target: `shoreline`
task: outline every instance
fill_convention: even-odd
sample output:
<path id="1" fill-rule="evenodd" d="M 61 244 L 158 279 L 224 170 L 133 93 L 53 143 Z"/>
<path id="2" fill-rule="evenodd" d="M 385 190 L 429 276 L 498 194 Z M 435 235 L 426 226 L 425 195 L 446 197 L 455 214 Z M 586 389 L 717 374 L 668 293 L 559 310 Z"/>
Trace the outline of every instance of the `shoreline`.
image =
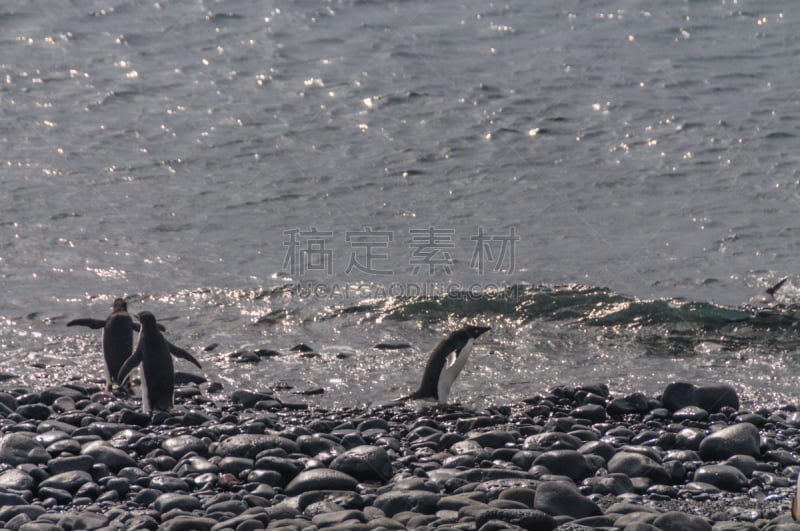
<path id="1" fill-rule="evenodd" d="M 283 402 L 268 392 L 237 390 L 221 401 L 206 397 L 195 384 L 177 387 L 174 414 L 143 415 L 137 399 L 101 390 L 99 385 L 68 384 L 35 392 L 0 392 L 0 528 L 24 531 L 70 529 L 237 529 L 381 529 L 482 530 L 501 529 L 739 530 L 800 529 L 789 513 L 800 461 L 795 451 L 800 433 L 800 418 L 794 406 L 753 411 L 740 408 L 737 390 L 724 384 L 701 386 L 671 383 L 656 399 L 639 393 L 614 398 L 604 384 L 557 388 L 515 404 L 473 410 L 463 407 L 416 409 L 414 403 L 343 409 L 310 408 L 303 402 Z"/>

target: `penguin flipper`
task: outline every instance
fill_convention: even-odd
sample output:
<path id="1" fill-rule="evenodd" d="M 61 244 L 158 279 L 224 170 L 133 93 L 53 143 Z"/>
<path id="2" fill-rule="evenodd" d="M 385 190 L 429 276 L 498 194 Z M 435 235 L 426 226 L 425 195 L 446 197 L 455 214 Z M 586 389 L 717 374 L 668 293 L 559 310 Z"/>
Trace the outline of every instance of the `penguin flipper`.
<path id="1" fill-rule="evenodd" d="M 84 326 L 88 327 L 92 329 L 97 329 L 104 328 L 106 321 L 102 320 L 87 318 L 82 318 L 69 321 L 69 322 L 65 325 L 69 327 L 74 326 Z"/>
<path id="2" fill-rule="evenodd" d="M 777 292 L 788 279 L 788 277 L 784 277 L 774 285 L 766 290 L 766 293 L 773 295 Z"/>
<path id="3" fill-rule="evenodd" d="M 176 346 L 169 342 L 169 348 L 171 353 L 176 357 L 184 359 L 192 363 L 198 367 L 198 368 L 202 368 L 201 364 L 196 360 L 196 358 L 186 351 Z"/>
<path id="4" fill-rule="evenodd" d="M 117 384 L 122 385 L 130 372 L 137 366 L 142 362 L 142 352 L 138 347 L 135 352 L 128 358 L 126 360 L 123 365 L 120 369 L 117 375 Z"/>
<path id="5" fill-rule="evenodd" d="M 139 323 L 133 322 L 132 327 L 134 331 L 139 332 L 141 328 L 141 326 Z M 166 332 L 166 329 L 162 324 L 158 323 L 157 325 L 158 329 L 162 332 Z"/>

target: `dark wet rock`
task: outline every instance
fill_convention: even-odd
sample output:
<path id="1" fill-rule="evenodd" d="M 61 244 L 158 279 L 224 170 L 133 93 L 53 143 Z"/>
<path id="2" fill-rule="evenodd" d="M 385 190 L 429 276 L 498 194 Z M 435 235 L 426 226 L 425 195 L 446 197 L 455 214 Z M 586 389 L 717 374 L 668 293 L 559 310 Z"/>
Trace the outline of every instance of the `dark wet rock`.
<path id="1" fill-rule="evenodd" d="M 502 448 L 507 444 L 514 443 L 514 436 L 507 431 L 499 430 L 491 430 L 493 431 L 481 432 L 477 432 L 468 434 L 469 440 L 474 441 L 483 448 Z"/>
<path id="2" fill-rule="evenodd" d="M 706 436 L 705 430 L 697 428 L 685 428 L 676 434 L 672 446 L 675 449 L 698 450 L 701 443 Z"/>
<path id="3" fill-rule="evenodd" d="M 41 404 L 28 404 L 24 405 L 21 405 L 16 409 L 16 413 L 26 419 L 45 420 L 52 414 L 52 410 L 48 406 Z"/>
<path id="4" fill-rule="evenodd" d="M 708 419 L 709 415 L 708 411 L 697 406 L 692 405 L 686 406 L 672 413 L 673 420 L 680 423 L 686 420 L 697 421 L 704 421 Z"/>
<path id="5" fill-rule="evenodd" d="M 47 468 L 51 474 L 59 474 L 63 472 L 68 472 L 72 470 L 81 470 L 85 472 L 90 472 L 95 462 L 90 455 L 77 455 L 76 456 L 64 457 L 56 457 L 55 459 L 51 459 L 47 464 Z"/>
<path id="6" fill-rule="evenodd" d="M 252 459 L 241 457 L 223 457 L 218 463 L 218 467 L 221 472 L 232 474 L 236 477 L 246 470 L 251 470 L 254 466 L 255 461 Z"/>
<path id="7" fill-rule="evenodd" d="M 657 528 L 663 531 L 712 531 L 712 526 L 704 518 L 676 511 L 671 511 L 661 515 L 653 521 L 653 525 Z"/>
<path id="8" fill-rule="evenodd" d="M 45 450 L 32 436 L 21 433 L 10 433 L 0 437 L 0 463 L 4 463 L 12 466 L 16 466 L 24 463 L 41 464 L 45 464 L 51 457 Z"/>
<path id="9" fill-rule="evenodd" d="M 161 446 L 172 458 L 179 459 L 190 452 L 195 452 L 203 456 L 207 450 L 206 444 L 200 439 L 192 435 L 183 435 L 181 436 L 173 437 L 165 440 Z"/>
<path id="10" fill-rule="evenodd" d="M 159 531 L 210 531 L 217 521 L 209 518 L 198 516 L 180 515 L 163 522 L 159 527 Z"/>
<path id="11" fill-rule="evenodd" d="M 25 498 L 18 494 L 11 492 L 0 492 L 0 507 L 12 507 L 23 506 L 28 503 Z M 2 511 L 5 509 L 0 509 L 0 520 L 5 520 L 2 517 Z"/>
<path id="12" fill-rule="evenodd" d="M 229 456 L 255 458 L 261 451 L 279 448 L 289 453 L 299 453 L 300 449 L 295 442 L 281 436 L 269 434 L 242 434 L 229 437 L 218 443 L 215 454 L 219 456 Z"/>
<path id="13" fill-rule="evenodd" d="M 759 444 L 759 433 L 756 427 L 748 423 L 731 425 L 704 438 L 699 447 L 699 453 L 702 459 L 708 461 L 723 460 L 735 455 L 747 455 L 758 458 L 761 454 Z"/>
<path id="14" fill-rule="evenodd" d="M 299 510 L 309 514 L 319 512 L 311 510 L 314 508 L 318 509 L 321 507 L 337 507 L 344 510 L 354 509 L 359 510 L 365 509 L 366 502 L 361 495 L 353 491 L 333 490 L 315 490 L 302 493 L 295 497 L 296 506 Z"/>
<path id="15" fill-rule="evenodd" d="M 142 412 L 129 409 L 125 409 L 118 412 L 115 420 L 121 424 L 145 427 L 150 423 L 150 415 Z"/>
<path id="16" fill-rule="evenodd" d="M 523 529 L 529 529 L 545 531 L 549 531 L 557 528 L 557 522 L 552 516 L 540 511 L 533 509 L 499 509 L 491 508 L 479 512 L 475 519 L 476 525 L 482 530 L 489 522 L 496 521 L 501 521 Z"/>
<path id="17" fill-rule="evenodd" d="M 295 394 L 307 396 L 313 396 L 320 395 L 325 393 L 325 389 L 321 387 L 311 387 L 313 388 L 308 388 L 300 391 L 296 391 Z"/>
<path id="18" fill-rule="evenodd" d="M 575 487 L 564 482 L 554 481 L 540 484 L 537 488 L 534 503 L 534 508 L 552 516 L 569 516 L 573 518 L 580 518 L 602 514 L 600 507 L 595 503 L 582 495 Z"/>
<path id="19" fill-rule="evenodd" d="M 386 516 L 392 517 L 401 512 L 410 511 L 423 514 L 431 514 L 435 513 L 440 495 L 431 492 L 416 490 L 408 491 L 392 491 L 379 495 L 375 500 L 373 504 L 377 508 L 382 510 Z"/>
<path id="20" fill-rule="evenodd" d="M 583 455 L 576 450 L 552 450 L 541 454 L 534 460 L 533 465 L 546 467 L 551 473 L 566 476 L 577 482 L 591 475 L 593 471 L 587 463 Z"/>
<path id="21" fill-rule="evenodd" d="M 646 455 L 630 451 L 619 451 L 608 463 L 608 471 L 611 473 L 620 473 L 625 474 L 631 477 L 644 477 L 649 479 L 656 483 L 667 484 L 671 482 L 670 476 L 664 468 L 656 461 Z"/>
<path id="22" fill-rule="evenodd" d="M 539 434 L 533 435 L 526 438 L 523 443 L 522 450 L 545 450 L 570 449 L 574 450 L 583 445 L 584 441 L 574 436 L 567 433 L 551 432 L 547 432 Z"/>
<path id="23" fill-rule="evenodd" d="M 412 346 L 409 344 L 404 342 L 394 343 L 387 343 L 383 342 L 385 343 L 380 343 L 376 344 L 373 348 L 377 349 L 386 350 L 396 350 L 409 348 Z"/>
<path id="24" fill-rule="evenodd" d="M 606 410 L 608 414 L 613 416 L 631 414 L 643 414 L 649 412 L 649 402 L 646 396 L 641 393 L 635 393 L 625 397 L 612 400 L 607 406 Z"/>
<path id="25" fill-rule="evenodd" d="M 596 455 L 601 457 L 606 461 L 610 460 L 616 453 L 616 449 L 608 443 L 604 441 L 590 441 L 585 443 L 578 448 L 578 452 L 584 455 Z"/>
<path id="26" fill-rule="evenodd" d="M 135 467 L 137 463 L 133 458 L 128 455 L 125 451 L 112 447 L 104 441 L 95 441 L 86 444 L 81 450 L 81 454 L 92 457 L 95 462 L 102 463 L 108 466 L 111 471 L 118 471 L 126 467 Z"/>
<path id="27" fill-rule="evenodd" d="M 758 428 L 763 428 L 766 423 L 767 423 L 767 419 L 763 416 L 755 413 L 742 413 L 744 414 L 737 415 L 734 420 L 738 423 L 746 422 L 754 425 Z"/>
<path id="28" fill-rule="evenodd" d="M 355 523 L 357 522 L 362 523 L 366 521 L 366 518 L 363 512 L 359 510 L 349 509 L 351 510 L 342 510 L 316 514 L 312 518 L 312 523 L 320 527 L 328 528 L 332 526 L 341 525 L 347 522 Z"/>
<path id="29" fill-rule="evenodd" d="M 162 492 L 189 491 L 189 486 L 185 479 L 176 477 L 166 473 L 161 473 L 150 477 L 149 485 L 151 489 L 156 489 Z"/>
<path id="30" fill-rule="evenodd" d="M 124 424 L 109 422 L 93 422 L 88 425 L 78 429 L 72 433 L 73 437 L 92 435 L 96 435 L 103 440 L 107 440 L 113 437 L 117 433 L 130 427 Z"/>
<path id="31" fill-rule="evenodd" d="M 219 522 L 212 527 L 210 531 L 221 531 L 227 529 L 235 529 L 238 531 L 259 530 L 265 528 L 269 522 L 269 516 L 262 510 L 252 510 L 248 509 L 241 514 Z"/>
<path id="32" fill-rule="evenodd" d="M 201 474 L 210 473 L 215 474 L 220 471 L 219 465 L 211 462 L 206 458 L 196 455 L 192 455 L 183 458 L 175 465 L 174 470 L 178 475 L 185 476 L 191 474 Z"/>
<path id="33" fill-rule="evenodd" d="M 85 511 L 78 515 L 72 523 L 72 530 L 83 530 L 98 529 L 102 528 L 108 524 L 109 520 L 107 517 L 101 514 Z"/>
<path id="34" fill-rule="evenodd" d="M 274 401 L 275 399 L 272 394 L 261 392 L 255 392 L 247 390 L 237 390 L 232 393 L 231 399 L 234 404 L 240 404 L 246 408 L 253 408 L 258 402 L 265 401 Z"/>
<path id="35" fill-rule="evenodd" d="M 778 463 L 783 468 L 800 464 L 800 458 L 792 452 L 782 449 L 776 449 L 774 450 L 769 450 L 763 453 L 762 457 L 765 461 Z"/>
<path id="36" fill-rule="evenodd" d="M 23 499 L 21 503 L 12 505 L 4 505 L 0 510 L 0 521 L 8 521 L 21 514 L 25 515 L 31 520 L 36 520 L 43 514 L 46 512 L 44 508 L 38 505 L 29 505 Z"/>
<path id="37" fill-rule="evenodd" d="M 288 484 L 285 490 L 286 494 L 290 496 L 294 496 L 305 492 L 319 490 L 354 490 L 358 482 L 352 476 L 336 470 L 322 468 L 303 471 Z"/>
<path id="38" fill-rule="evenodd" d="M 296 440 L 301 452 L 310 456 L 315 456 L 323 452 L 326 452 L 332 455 L 336 455 L 346 452 L 345 448 L 340 444 L 327 438 L 315 435 L 302 435 L 296 439 Z"/>
<path id="39" fill-rule="evenodd" d="M 592 488 L 592 493 L 602 495 L 613 495 L 618 496 L 633 491 L 634 487 L 632 481 L 626 474 L 616 473 L 613 473 L 603 476 L 587 478 L 583 483 Z"/>
<path id="40" fill-rule="evenodd" d="M 257 460 L 254 465 L 256 469 L 279 473 L 283 479 L 283 484 L 287 483 L 296 477 L 303 469 L 304 465 L 297 460 L 285 457 L 266 456 Z M 270 484 L 277 485 L 270 482 Z"/>
<path id="41" fill-rule="evenodd" d="M 732 386 L 722 383 L 699 386 L 683 382 L 676 382 L 668 385 L 662 396 L 662 401 L 665 407 L 673 412 L 688 406 L 696 406 L 705 410 L 710 413 L 715 413 L 726 407 L 739 409 L 739 401 L 738 394 Z"/>
<path id="42" fill-rule="evenodd" d="M 753 456 L 745 455 L 735 455 L 725 460 L 722 464 L 729 465 L 734 467 L 741 471 L 749 479 L 758 468 L 759 464 Z M 698 455 L 696 462 L 700 460 Z"/>
<path id="43" fill-rule="evenodd" d="M 69 384 L 69 385 L 49 387 L 40 392 L 40 398 L 41 402 L 48 405 L 52 405 L 58 398 L 69 398 L 76 402 L 77 402 L 88 397 L 92 393 L 88 389 Z"/>
<path id="44" fill-rule="evenodd" d="M 521 503 L 527 507 L 533 508 L 533 501 L 536 494 L 536 490 L 528 487 L 510 487 L 512 488 L 503 489 L 498 497 L 501 500 L 512 500 Z"/>
<path id="45" fill-rule="evenodd" d="M 748 481 L 746 476 L 738 469 L 729 465 L 706 465 L 697 469 L 694 474 L 693 481 L 708 483 L 722 489 L 730 491 L 739 491 L 748 486 Z"/>
<path id="46" fill-rule="evenodd" d="M 392 475 L 392 467 L 391 460 L 387 452 L 383 448 L 376 446 L 362 445 L 351 449 L 336 457 L 330 464 L 330 468 L 347 474 L 361 481 L 377 481 L 386 482 Z"/>
<path id="47" fill-rule="evenodd" d="M 19 531 L 62 531 L 65 529 L 57 524 L 46 522 L 40 522 L 36 521 L 25 523 L 21 525 L 17 528 L 13 526 L 11 521 L 6 525 L 10 529 L 16 529 Z M 81 528 L 84 529 L 95 529 L 93 528 Z"/>
<path id="48" fill-rule="evenodd" d="M 237 363 L 257 363 L 261 361 L 261 359 L 258 354 L 252 351 L 246 350 L 233 352 L 227 355 L 228 360 Z"/>
<path id="49" fill-rule="evenodd" d="M 153 503 L 155 509 L 162 514 L 175 509 L 179 509 L 188 512 L 201 508 L 202 504 L 199 499 L 192 495 L 168 492 L 158 496 Z"/>
<path id="50" fill-rule="evenodd" d="M 598 404 L 585 404 L 587 405 L 579 406 L 571 411 L 571 416 L 577 418 L 589 420 L 594 423 L 603 422 L 606 418 L 606 408 Z"/>
<path id="51" fill-rule="evenodd" d="M 0 491 L 5 491 L 20 492 L 34 489 L 35 481 L 31 475 L 23 470 L 17 468 L 6 470 L 0 474 Z"/>
<path id="52" fill-rule="evenodd" d="M 78 470 L 74 470 L 54 475 L 46 479 L 40 483 L 39 488 L 48 488 L 64 490 L 73 494 L 84 484 L 92 481 L 92 476 L 87 472 Z"/>

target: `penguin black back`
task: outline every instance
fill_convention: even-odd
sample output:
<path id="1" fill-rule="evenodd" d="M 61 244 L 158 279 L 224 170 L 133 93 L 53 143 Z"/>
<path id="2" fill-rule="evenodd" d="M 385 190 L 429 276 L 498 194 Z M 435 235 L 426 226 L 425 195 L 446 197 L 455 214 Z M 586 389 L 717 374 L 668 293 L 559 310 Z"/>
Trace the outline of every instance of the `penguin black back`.
<path id="1" fill-rule="evenodd" d="M 134 323 L 128 312 L 126 301 L 118 297 L 113 304 L 112 311 L 105 323 L 103 335 L 103 345 L 106 373 L 107 389 L 111 388 L 112 382 L 116 380 L 120 369 L 125 361 L 131 354 L 133 350 L 133 339 Z"/>
<path id="2" fill-rule="evenodd" d="M 116 298 L 113 303 L 111 314 L 104 320 L 87 318 L 77 319 L 68 322 L 66 326 L 86 326 L 93 329 L 103 328 L 103 351 L 105 366 L 106 388 L 111 391 L 113 382 L 116 381 L 119 370 L 126 359 L 130 356 L 133 349 L 133 331 L 139 328 L 133 321 L 127 310 L 127 302 L 121 298 Z"/>

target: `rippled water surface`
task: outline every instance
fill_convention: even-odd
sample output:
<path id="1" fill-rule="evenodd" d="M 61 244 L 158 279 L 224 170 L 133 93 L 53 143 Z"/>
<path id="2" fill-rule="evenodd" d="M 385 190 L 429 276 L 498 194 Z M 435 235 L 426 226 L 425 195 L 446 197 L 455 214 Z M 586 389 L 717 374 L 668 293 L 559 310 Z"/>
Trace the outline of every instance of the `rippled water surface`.
<path id="1" fill-rule="evenodd" d="M 105 317 L 115 296 L 127 296 L 131 311 L 152 310 L 167 327 L 169 339 L 197 354 L 209 379 L 233 388 L 278 389 L 281 395 L 323 389 L 307 399 L 323 405 L 379 404 L 415 387 L 426 355 L 449 331 L 465 323 L 487 322 L 494 330 L 481 338 L 453 396 L 474 403 L 515 400 L 563 383 L 608 382 L 615 394 L 636 390 L 657 393 L 672 379 L 729 381 L 757 404 L 797 401 L 800 371 L 795 305 L 798 301 L 798 165 L 800 9 L 792 2 L 714 0 L 701 2 L 424 2 L 116 1 L 43 3 L 12 0 L 0 4 L 0 352 L 8 387 L 100 378 L 100 333 L 64 326 L 72 317 Z M 765 312 L 742 305 L 784 276 L 790 278 L 776 296 L 781 306 Z M 237 363 L 234 352 L 279 351 L 257 363 Z M 311 346 L 316 356 L 290 350 L 299 342 Z M 407 347 L 377 350 L 380 342 Z"/>

